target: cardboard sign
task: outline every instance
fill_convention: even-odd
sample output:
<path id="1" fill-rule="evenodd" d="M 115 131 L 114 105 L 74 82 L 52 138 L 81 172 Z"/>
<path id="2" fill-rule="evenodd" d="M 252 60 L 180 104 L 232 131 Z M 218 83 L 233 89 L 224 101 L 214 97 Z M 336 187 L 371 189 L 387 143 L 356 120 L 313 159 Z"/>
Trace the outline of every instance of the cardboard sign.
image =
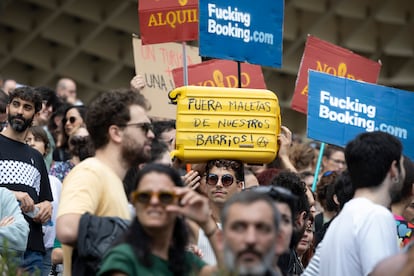
<path id="1" fill-rule="evenodd" d="M 275 67 L 281 67 L 282 61 L 282 43 L 284 8 L 284 0 L 261 1 L 256 4 L 250 0 L 200 0 L 199 9 L 200 13 L 199 34 L 200 55 L 203 56 L 240 61 L 246 61 L 253 64 Z"/>
<path id="2" fill-rule="evenodd" d="M 224 60 L 212 60 L 198 64 L 192 65 L 188 67 L 188 85 L 218 87 L 223 87 L 238 88 L 238 76 L 237 63 L 232 61 Z M 260 66 L 243 63 L 241 65 L 241 88 L 248 88 L 265 89 L 266 87 L 262 71 Z M 183 86 L 183 68 L 177 68 L 172 71 L 176 87 Z"/>
<path id="3" fill-rule="evenodd" d="M 353 80 L 322 73 L 311 70 L 309 73 L 308 124 L 308 137 L 317 140 L 332 144 L 343 146 L 361 132 L 382 131 L 389 133 L 400 139 L 403 145 L 405 154 L 414 159 L 414 125 L 411 120 L 414 116 L 414 93 L 402 90 Z"/>
<path id="4" fill-rule="evenodd" d="M 296 82 L 296 85 L 291 105 L 292 109 L 307 114 L 308 88 L 308 70 L 310 69 L 326 73 L 337 76 L 373 83 L 377 82 L 381 66 L 381 64 L 358 55 L 349 50 L 324 41 L 313 36 L 309 35 L 306 42 L 305 48 Z"/>
<path id="5" fill-rule="evenodd" d="M 188 162 L 204 162 L 211 159 L 234 159 L 249 163 L 261 164 L 273 161 L 276 156 L 278 149 L 277 136 L 280 132 L 281 124 L 280 109 L 277 97 L 274 93 L 268 90 L 189 86 L 185 86 L 173 90 L 169 95 L 173 102 L 177 102 L 176 143 L 176 150 L 172 151 L 173 156 Z"/>
<path id="6" fill-rule="evenodd" d="M 169 103 L 168 93 L 175 88 L 173 80 L 172 71 L 174 68 L 183 66 L 183 60 L 182 45 L 177 43 L 169 43 L 149 45 L 142 45 L 140 39 L 133 35 L 132 39 L 134 52 L 135 72 L 144 76 L 146 87 L 142 90 L 142 94 L 150 101 L 152 108 L 148 114 L 155 117 L 175 119 L 176 115 L 176 106 Z M 186 46 L 187 64 L 194 64 L 202 62 L 195 47 Z"/>
<path id="7" fill-rule="evenodd" d="M 143 45 L 148 44 L 168 42 L 179 42 L 199 39 L 198 38 L 198 0 L 139 0 L 139 9 L 138 7 L 140 30 L 141 37 Z"/>

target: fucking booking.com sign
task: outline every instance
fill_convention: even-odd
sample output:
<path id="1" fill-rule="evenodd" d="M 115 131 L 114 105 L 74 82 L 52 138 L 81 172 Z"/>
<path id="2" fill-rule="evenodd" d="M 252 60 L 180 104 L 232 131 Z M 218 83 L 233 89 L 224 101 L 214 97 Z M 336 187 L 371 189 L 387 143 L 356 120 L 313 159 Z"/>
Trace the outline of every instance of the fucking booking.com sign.
<path id="1" fill-rule="evenodd" d="M 357 135 L 362 132 L 383 131 L 391 134 L 400 139 L 404 147 L 404 154 L 414 159 L 414 125 L 411 121 L 414 116 L 414 92 L 407 91 L 353 80 L 330 75 L 311 70 L 309 74 L 308 109 L 308 137 L 317 140 L 332 144 L 344 146 Z"/>
<path id="2" fill-rule="evenodd" d="M 259 4 L 248 0 L 199 0 L 199 47 L 201 56 L 212 57 L 240 61 L 246 61 L 253 64 L 275 67 L 281 67 L 282 63 L 282 52 L 284 1 L 282 0 L 263 1 Z"/>

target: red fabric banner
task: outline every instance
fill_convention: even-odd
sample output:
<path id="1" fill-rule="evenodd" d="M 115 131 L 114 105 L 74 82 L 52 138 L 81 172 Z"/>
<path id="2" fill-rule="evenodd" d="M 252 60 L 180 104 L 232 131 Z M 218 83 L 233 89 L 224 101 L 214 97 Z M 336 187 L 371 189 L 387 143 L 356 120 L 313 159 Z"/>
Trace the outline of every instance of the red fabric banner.
<path id="1" fill-rule="evenodd" d="M 378 79 L 381 67 L 381 64 L 356 54 L 349 50 L 330 43 L 310 35 L 309 35 L 306 42 L 305 48 L 296 82 L 296 85 L 291 105 L 292 109 L 307 114 L 308 88 L 308 70 L 310 69 L 326 73 L 333 75 L 372 83 L 376 83 Z"/>
<path id="2" fill-rule="evenodd" d="M 237 62 L 226 60 L 220 60 L 216 59 L 205 62 L 199 64 L 195 64 L 188 67 L 188 84 L 198 86 L 221 87 L 238 88 L 238 73 Z M 266 89 L 266 86 L 261 68 L 260 66 L 245 63 L 241 63 L 241 87 L 245 88 Z M 177 87 L 183 86 L 183 68 L 184 67 L 173 69 L 173 76 L 176 88 Z"/>
<path id="3" fill-rule="evenodd" d="M 151 44 L 169 42 L 178 42 L 194 40 L 198 40 L 198 0 L 139 0 L 138 10 L 141 39 L 143 44 Z"/>

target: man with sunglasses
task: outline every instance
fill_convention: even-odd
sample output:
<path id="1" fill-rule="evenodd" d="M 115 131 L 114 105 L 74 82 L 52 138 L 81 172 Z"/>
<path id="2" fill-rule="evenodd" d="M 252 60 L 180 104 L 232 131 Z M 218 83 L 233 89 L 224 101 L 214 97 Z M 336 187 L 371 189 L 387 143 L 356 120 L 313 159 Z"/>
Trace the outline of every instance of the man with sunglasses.
<path id="1" fill-rule="evenodd" d="M 8 127 L 1 132 L 0 139 L 0 186 L 13 191 L 23 213 L 27 214 L 31 213 L 33 216 L 25 215 L 25 218 L 29 224 L 30 230 L 26 250 L 23 257 L 22 267 L 30 273 L 42 268 L 43 255 L 45 254 L 45 249 L 43 240 L 42 225 L 51 219 L 52 211 L 52 203 L 53 199 L 46 167 L 42 155 L 24 142 L 29 128 L 32 124 L 34 118 L 41 109 L 42 105 L 42 101 L 40 95 L 31 88 L 26 86 L 14 89 L 9 96 L 9 102 L 7 106 L 8 122 Z M 34 214 L 34 209 L 39 210 Z"/>
<path id="2" fill-rule="evenodd" d="M 217 160 L 211 160 L 206 163 L 206 182 L 205 187 L 202 187 L 208 197 L 210 206 L 212 210 L 212 216 L 219 228 L 221 228 L 220 213 L 227 200 L 235 194 L 241 191 L 244 185 L 244 166 L 242 162 L 235 160 L 230 160 L 221 159 Z M 209 264 L 214 265 L 217 263 L 214 253 L 210 245 L 208 237 L 205 234 L 197 225 L 190 224 L 194 236 L 195 242 L 203 255 L 203 260 Z"/>
<path id="3" fill-rule="evenodd" d="M 140 94 L 127 90 L 114 90 L 102 94 L 90 104 L 86 118 L 86 123 L 89 135 L 95 147 L 96 152 L 94 157 L 86 159 L 74 167 L 64 180 L 59 207 L 57 222 L 57 237 L 63 245 L 64 257 L 64 275 L 71 275 L 72 253 L 77 244 L 81 217 L 86 212 L 99 217 L 111 216 L 130 220 L 130 212 L 122 181 L 128 169 L 150 160 L 151 145 L 154 135 L 150 121 L 146 113 L 149 107 L 147 100 Z"/>

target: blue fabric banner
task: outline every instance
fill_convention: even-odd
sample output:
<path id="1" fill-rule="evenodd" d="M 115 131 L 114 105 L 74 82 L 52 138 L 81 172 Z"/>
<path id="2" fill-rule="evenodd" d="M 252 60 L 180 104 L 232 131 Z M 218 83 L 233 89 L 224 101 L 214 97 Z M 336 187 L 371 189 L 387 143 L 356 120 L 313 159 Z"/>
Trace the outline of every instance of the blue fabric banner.
<path id="1" fill-rule="evenodd" d="M 283 32 L 284 0 L 260 1 L 260 3 L 249 0 L 199 0 L 199 47 L 201 56 L 232 60 L 273 67 L 281 67 L 282 63 L 282 46 Z"/>
<path id="2" fill-rule="evenodd" d="M 308 137 L 313 139 L 332 144 L 343 146 L 361 132 L 382 131 L 389 133 L 400 139 L 404 147 L 404 153 L 414 160 L 414 125 L 411 120 L 414 118 L 414 93 L 412 92 L 353 80 L 334 76 L 311 70 L 309 73 L 308 123 L 307 130 Z"/>

